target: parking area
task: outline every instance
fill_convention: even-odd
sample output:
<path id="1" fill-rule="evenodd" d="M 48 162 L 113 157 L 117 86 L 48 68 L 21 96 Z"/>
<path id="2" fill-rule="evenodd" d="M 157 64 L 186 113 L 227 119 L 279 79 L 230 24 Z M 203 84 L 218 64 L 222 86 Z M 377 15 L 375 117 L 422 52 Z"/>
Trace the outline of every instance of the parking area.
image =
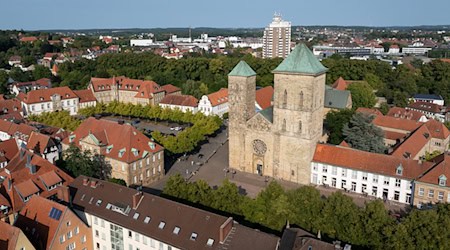
<path id="1" fill-rule="evenodd" d="M 129 119 L 128 117 L 112 116 L 108 116 L 106 117 L 101 118 L 103 119 L 113 121 L 117 121 L 122 120 L 133 125 L 134 126 L 138 129 L 143 131 L 146 133 L 150 133 L 153 131 L 159 131 L 164 134 L 169 134 L 176 135 L 180 132 L 185 128 L 188 126 L 184 125 L 170 122 L 158 122 L 145 119 Z"/>

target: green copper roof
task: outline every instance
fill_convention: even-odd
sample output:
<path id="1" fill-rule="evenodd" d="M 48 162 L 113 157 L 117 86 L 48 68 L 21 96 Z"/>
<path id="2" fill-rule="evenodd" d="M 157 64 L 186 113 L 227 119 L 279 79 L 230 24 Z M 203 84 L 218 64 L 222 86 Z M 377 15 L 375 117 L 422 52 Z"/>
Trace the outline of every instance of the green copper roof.
<path id="1" fill-rule="evenodd" d="M 304 44 L 296 46 L 296 47 L 288 56 L 274 71 L 275 73 L 278 72 L 298 73 L 302 74 L 315 75 L 326 72 L 327 70 Z"/>
<path id="2" fill-rule="evenodd" d="M 262 115 L 269 121 L 272 123 L 273 123 L 273 106 L 271 106 L 259 112 Z"/>
<path id="3" fill-rule="evenodd" d="M 256 74 L 252 68 L 244 61 L 240 61 L 233 69 L 228 75 L 229 76 L 240 76 L 247 77 L 256 75 Z"/>

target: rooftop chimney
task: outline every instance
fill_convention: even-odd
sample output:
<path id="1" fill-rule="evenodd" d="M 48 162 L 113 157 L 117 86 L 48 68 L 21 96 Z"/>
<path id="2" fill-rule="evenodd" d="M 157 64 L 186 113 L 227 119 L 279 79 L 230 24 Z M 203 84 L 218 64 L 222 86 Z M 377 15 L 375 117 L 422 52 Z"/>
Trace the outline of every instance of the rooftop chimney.
<path id="1" fill-rule="evenodd" d="M 124 124 L 124 120 L 118 120 L 118 124 L 123 125 Z"/>
<path id="2" fill-rule="evenodd" d="M 95 180 L 91 180 L 90 185 L 91 188 L 96 188 L 97 184 L 97 181 Z"/>
<path id="3" fill-rule="evenodd" d="M 133 201 L 133 208 L 135 211 L 138 207 L 143 198 L 143 193 L 141 192 L 137 192 L 139 193 L 134 194 L 132 198 L 133 198 L 132 203 Z"/>
<path id="4" fill-rule="evenodd" d="M 220 226 L 219 237 L 219 241 L 222 245 L 223 244 L 226 238 L 229 234 L 233 226 L 233 219 L 234 218 L 230 217 Z"/>
<path id="5" fill-rule="evenodd" d="M 86 186 L 89 184 L 89 179 L 87 178 L 83 178 L 83 185 Z"/>
<path id="6" fill-rule="evenodd" d="M 58 199 L 68 203 L 70 202 L 70 196 L 69 187 L 67 186 L 59 186 L 57 190 L 57 195 Z"/>

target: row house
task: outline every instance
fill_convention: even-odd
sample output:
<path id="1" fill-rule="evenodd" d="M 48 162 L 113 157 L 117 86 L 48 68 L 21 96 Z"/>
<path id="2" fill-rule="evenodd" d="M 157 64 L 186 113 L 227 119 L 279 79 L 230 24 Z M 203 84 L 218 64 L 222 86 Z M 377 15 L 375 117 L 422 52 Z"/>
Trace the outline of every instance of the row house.
<path id="1" fill-rule="evenodd" d="M 14 225 L 22 230 L 28 239 L 33 243 L 33 247 L 37 249 L 67 250 L 84 249 L 82 250 L 92 249 L 92 239 L 91 228 L 73 211 L 68 207 L 40 196 L 34 195 L 23 208 L 18 215 Z M 34 249 L 31 247 L 25 249 Z"/>
<path id="2" fill-rule="evenodd" d="M 90 89 L 98 102 L 107 103 L 115 101 L 127 103 L 146 105 L 158 105 L 161 100 L 167 95 L 172 94 L 181 94 L 181 90 L 173 85 L 168 85 L 160 86 L 156 83 L 152 81 L 148 81 L 132 79 L 122 76 L 118 77 L 108 78 L 92 78 L 87 88 Z"/>
<path id="3" fill-rule="evenodd" d="M 228 90 L 227 88 L 223 88 L 218 91 L 210 94 L 208 95 L 203 95 L 200 100 L 198 106 L 198 111 L 201 112 L 206 115 L 216 115 L 220 117 L 222 117 L 226 112 L 227 114 L 229 109 L 228 106 Z"/>
<path id="4" fill-rule="evenodd" d="M 52 87 L 52 84 L 50 79 L 46 78 L 42 78 L 35 81 L 25 82 L 15 82 L 8 86 L 10 93 L 16 95 L 16 97 L 20 93 L 28 93 L 29 91 L 43 89 L 48 89 Z"/>
<path id="5" fill-rule="evenodd" d="M 183 112 L 187 112 L 196 113 L 198 108 L 198 99 L 193 96 L 189 95 L 166 95 L 160 102 L 159 104 L 162 108 L 177 109 Z"/>
<path id="6" fill-rule="evenodd" d="M 165 174 L 164 163 L 164 148 L 156 143 L 134 127 L 123 122 L 117 122 L 97 119 L 91 117 L 84 121 L 78 128 L 62 141 L 63 151 L 73 145 L 78 147 L 82 150 L 89 150 L 94 153 L 103 155 L 111 167 L 111 177 L 122 179 L 129 185 L 147 185 L 162 178 Z"/>
<path id="7" fill-rule="evenodd" d="M 447 152 L 441 155 L 436 157 L 432 160 L 435 165 L 430 169 L 416 179 L 414 183 L 414 196 L 413 205 L 418 207 L 422 207 L 426 204 L 432 204 L 441 203 L 445 202 L 450 203 L 450 183 L 448 179 L 450 176 L 450 157 Z"/>
<path id="8" fill-rule="evenodd" d="M 425 102 L 421 101 L 411 103 L 405 108 L 412 111 L 420 112 L 428 118 L 431 119 L 435 119 L 440 121 L 443 122 L 446 120 L 446 116 L 447 108 L 434 103 Z"/>
<path id="9" fill-rule="evenodd" d="M 93 244 L 90 249 L 125 249 L 129 250 L 150 249 L 172 250 L 181 249 L 262 249 L 277 249 L 279 238 L 238 224 L 230 217 L 226 217 L 202 210 L 146 193 L 105 181 L 79 176 L 70 186 L 73 195 L 71 202 L 79 217 L 85 219 L 87 224 L 92 228 L 92 238 Z"/>
<path id="10" fill-rule="evenodd" d="M 33 131 L 27 143 L 26 147 L 29 151 L 34 153 L 49 161 L 51 163 L 56 165 L 56 161 L 60 158 L 60 151 L 58 148 L 58 142 L 54 139 L 47 135 L 37 132 Z"/>
<path id="11" fill-rule="evenodd" d="M 19 146 L 26 145 L 33 131 L 37 131 L 37 128 L 28 125 L 23 123 L 18 124 L 11 122 L 3 120 L 0 120 L 0 141 L 5 141 L 14 138 Z"/>
<path id="12" fill-rule="evenodd" d="M 42 89 L 29 92 L 25 95 L 21 97 L 23 116 L 34 115 L 39 115 L 45 112 L 52 112 L 66 110 L 72 115 L 76 115 L 78 111 L 79 107 L 79 98 L 71 89 L 66 86 L 61 87 L 46 89 Z"/>
<path id="13" fill-rule="evenodd" d="M 311 165 L 311 183 L 317 185 L 323 185 L 342 190 L 374 197 L 406 204 L 412 204 L 414 192 L 413 189 L 413 180 L 421 174 L 430 168 L 433 164 L 429 162 L 424 162 L 388 155 L 372 153 L 353 149 L 352 148 L 322 144 L 318 144 Z"/>
<path id="14" fill-rule="evenodd" d="M 21 211 L 25 204 L 30 200 L 33 195 L 37 195 L 46 198 L 51 198 L 56 197 L 57 192 L 56 188 L 59 186 L 65 186 L 73 180 L 70 176 L 48 161 L 36 154 L 34 154 L 24 149 L 20 149 L 18 153 L 11 160 L 6 167 L 0 171 L 0 176 L 1 184 L 0 193 L 3 198 L 0 198 L 0 202 L 7 202 L 0 205 L 3 209 L 1 214 L 4 216 Z"/>

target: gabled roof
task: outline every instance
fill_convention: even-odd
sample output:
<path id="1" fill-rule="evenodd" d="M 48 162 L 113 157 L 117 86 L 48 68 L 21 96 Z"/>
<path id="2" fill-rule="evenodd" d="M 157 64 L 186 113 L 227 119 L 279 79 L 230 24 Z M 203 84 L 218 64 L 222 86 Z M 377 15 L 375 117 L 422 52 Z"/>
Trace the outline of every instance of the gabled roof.
<path id="1" fill-rule="evenodd" d="M 436 157 L 436 165 L 417 179 L 418 181 L 436 185 L 439 185 L 439 179 L 441 178 L 446 179 L 446 187 L 450 187 L 450 156 L 447 154 L 449 153 L 445 153 L 441 155 Z"/>
<path id="2" fill-rule="evenodd" d="M 444 140 L 448 138 L 450 134 L 450 132 L 446 126 L 444 124 L 433 119 L 431 119 L 425 123 L 426 128 L 427 127 L 433 138 L 443 139 Z"/>
<path id="3" fill-rule="evenodd" d="M 274 88 L 272 86 L 268 86 L 255 91 L 257 92 L 255 97 L 257 103 L 263 110 L 271 106 L 271 102 L 273 97 L 274 92 Z"/>
<path id="4" fill-rule="evenodd" d="M 355 111 L 357 112 L 364 113 L 370 115 L 383 116 L 383 114 L 377 109 L 361 107 L 360 107 Z"/>
<path id="5" fill-rule="evenodd" d="M 207 96 L 213 107 L 228 102 L 228 89 L 226 88 L 221 88 L 219 91 L 212 93 L 208 95 Z"/>
<path id="6" fill-rule="evenodd" d="M 17 241 L 18 241 L 19 236 L 22 232 L 21 231 L 18 227 L 13 226 L 3 221 L 0 221 L 0 249 L 9 250 L 13 250 L 18 249 L 19 246 Z"/>
<path id="7" fill-rule="evenodd" d="M 189 95 L 166 95 L 160 102 L 160 104 L 174 105 L 178 106 L 197 107 L 198 105 L 198 99 L 193 96 Z"/>
<path id="8" fill-rule="evenodd" d="M 0 172 L 0 176 L 4 178 L 2 185 L 2 194 L 10 200 L 14 212 L 20 211 L 25 204 L 26 204 L 23 199 L 32 194 L 39 192 L 39 196 L 46 198 L 55 195 L 57 191 L 56 189 L 48 190 L 40 177 L 53 170 L 63 181 L 62 185 L 66 185 L 71 182 L 73 178 L 48 161 L 37 155 L 22 149 L 14 157 L 8 164 L 4 171 Z M 34 174 L 30 172 L 30 169 L 26 166 L 29 160 L 30 165 L 35 166 L 36 170 Z M 10 182 L 12 187 L 8 187 Z"/>
<path id="9" fill-rule="evenodd" d="M 163 147 L 151 140 L 141 132 L 134 127 L 128 124 L 120 124 L 117 122 L 100 119 L 91 118 L 85 120 L 69 137 L 64 139 L 62 143 L 67 145 L 71 145 L 71 138 L 73 138 L 73 143 L 77 146 L 79 146 L 79 141 L 83 140 L 87 137 L 94 137 L 94 141 L 96 141 L 103 146 L 100 153 L 106 157 L 109 157 L 122 162 L 131 163 L 143 158 L 145 153 L 155 153 L 163 150 Z M 137 150 L 137 154 L 133 153 L 133 148 Z M 153 149 L 150 145 L 154 145 Z M 110 146 L 110 150 L 106 148 Z"/>
<path id="10" fill-rule="evenodd" d="M 156 82 L 152 81 L 148 81 L 133 79 L 128 78 L 123 76 L 108 78 L 96 78 L 92 77 L 90 82 L 94 92 L 105 91 L 110 91 L 113 86 L 117 86 L 117 90 L 135 92 L 137 94 L 133 97 L 140 98 L 146 98 L 148 99 L 153 98 L 152 94 L 165 91 L 166 90 L 159 86 Z"/>
<path id="11" fill-rule="evenodd" d="M 326 72 L 327 70 L 319 61 L 309 49 L 303 44 L 296 46 L 295 48 L 288 56 L 273 72 L 276 73 L 293 73 L 311 75 L 318 75 Z"/>
<path id="12" fill-rule="evenodd" d="M 20 212 L 15 225 L 23 229 L 29 229 L 23 231 L 36 248 L 44 247 L 44 249 L 50 249 L 53 241 L 57 242 L 59 245 L 59 239 L 54 239 L 64 220 L 66 213 L 71 213 L 71 211 L 65 206 L 42 197 L 34 195 L 27 203 Z"/>
<path id="13" fill-rule="evenodd" d="M 134 189 L 121 186 L 110 182 L 79 176 L 70 186 L 73 191 L 72 203 L 74 207 L 87 213 L 93 215 L 152 238 L 166 243 L 180 249 L 219 249 L 223 246 L 229 249 L 275 249 L 278 242 L 276 237 L 234 224 L 232 218 L 226 217 L 186 205 L 144 192 L 140 193 Z M 220 244 L 220 229 L 223 224 L 234 228 L 234 233 L 230 234 L 225 232 L 223 238 L 228 242 Z M 190 239 L 193 232 L 197 234 L 195 240 Z M 211 248 L 207 246 L 208 239 L 212 240 Z M 118 212 L 115 208 L 122 209 L 123 212 Z M 180 228 L 178 232 L 174 233 L 176 227 Z M 92 181 L 97 185 L 91 186 Z"/>
<path id="14" fill-rule="evenodd" d="M 166 93 L 167 94 L 171 94 L 176 92 L 181 91 L 181 89 L 171 84 L 167 84 L 162 86 L 161 85 L 161 89 L 163 89 Z"/>
<path id="15" fill-rule="evenodd" d="M 22 111 L 21 103 L 18 99 L 14 98 L 12 99 L 0 100 L 0 114 L 5 114 L 14 112 L 18 112 Z"/>
<path id="16" fill-rule="evenodd" d="M 97 101 L 92 91 L 93 90 L 87 89 L 83 89 L 85 90 L 74 90 L 74 92 L 80 99 L 79 98 L 79 103 L 83 103 L 88 102 Z"/>
<path id="17" fill-rule="evenodd" d="M 344 90 L 339 90 L 333 89 L 329 87 L 325 89 L 324 106 L 324 107 L 328 108 L 339 109 L 343 109 L 348 108 L 351 95 L 350 91 Z"/>
<path id="18" fill-rule="evenodd" d="M 52 96 L 57 95 L 61 96 L 61 100 L 76 98 L 78 98 L 78 97 L 69 87 L 65 86 L 64 87 L 60 87 L 45 89 L 33 90 L 27 93 L 27 95 L 24 99 L 23 102 L 29 104 L 45 102 L 51 102 L 52 100 Z"/>
<path id="19" fill-rule="evenodd" d="M 332 87 L 335 89 L 340 90 L 346 90 L 347 88 L 350 84 L 341 77 L 340 77 L 333 83 Z"/>
<path id="20" fill-rule="evenodd" d="M 239 76 L 246 77 L 255 76 L 256 74 L 254 70 L 244 61 L 240 61 L 233 69 L 228 75 L 229 76 Z"/>
<path id="21" fill-rule="evenodd" d="M 389 116 L 404 119 L 416 121 L 419 121 L 424 114 L 421 113 L 417 111 L 405 109 L 405 108 L 396 107 L 392 107 L 386 115 Z"/>
<path id="22" fill-rule="evenodd" d="M 401 157 L 406 158 L 415 158 L 432 137 L 430 132 L 427 128 L 426 126 L 421 126 L 420 128 L 413 132 L 410 136 L 405 139 L 405 141 L 396 147 L 392 153 L 393 156 Z"/>
<path id="23" fill-rule="evenodd" d="M 349 148 L 325 144 L 317 144 L 313 160 L 315 162 L 323 163 L 367 172 L 411 180 L 417 177 L 422 173 L 429 169 L 433 164 L 429 162 L 420 163 L 416 161 L 390 155 L 378 154 Z M 403 173 L 401 176 L 396 174 L 396 168 L 401 165 L 403 168 Z"/>
<path id="24" fill-rule="evenodd" d="M 272 123 L 273 123 L 273 106 L 270 106 L 270 107 L 259 112 L 259 114 L 260 114 L 266 118 L 266 119 Z"/>
<path id="25" fill-rule="evenodd" d="M 4 162 L 2 161 L 5 160 L 9 162 L 17 153 L 19 150 L 16 140 L 13 138 L 8 140 L 0 142 L 0 158 L 2 158 L 2 160 L 0 162 Z"/>
<path id="26" fill-rule="evenodd" d="M 411 103 L 406 107 L 409 109 L 415 109 L 433 113 L 440 113 L 444 110 L 440 110 L 442 109 L 442 106 L 432 103 L 426 102 L 422 102 L 418 101 L 420 102 L 415 102 Z"/>
<path id="27" fill-rule="evenodd" d="M 47 147 L 51 147 L 56 145 L 55 144 L 51 138 L 50 136 L 42 134 L 38 132 L 33 131 L 29 139 L 26 147 L 30 150 L 37 150 L 39 151 L 35 153 L 38 153 L 42 155 Z"/>
<path id="28" fill-rule="evenodd" d="M 377 115 L 373 121 L 373 122 L 376 126 L 394 129 L 405 130 L 403 131 L 411 132 L 415 130 L 423 124 L 423 123 L 410 120 L 407 120 L 393 117 L 389 116 L 383 116 Z"/>

